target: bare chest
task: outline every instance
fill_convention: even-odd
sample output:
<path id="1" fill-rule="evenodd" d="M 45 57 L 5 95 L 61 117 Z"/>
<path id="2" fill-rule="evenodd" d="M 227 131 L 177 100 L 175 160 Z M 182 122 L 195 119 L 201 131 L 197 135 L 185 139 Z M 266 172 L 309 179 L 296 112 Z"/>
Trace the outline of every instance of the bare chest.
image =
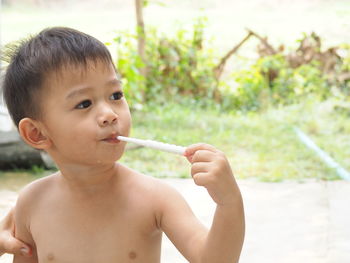
<path id="1" fill-rule="evenodd" d="M 133 262 L 154 263 L 160 261 L 161 231 L 157 228 L 155 216 L 151 208 L 131 203 L 127 203 L 122 205 L 88 203 L 83 205 L 65 204 L 57 204 L 54 206 L 46 207 L 46 210 L 39 213 L 32 218 L 31 223 L 30 230 L 36 246 L 39 262 L 58 262 L 63 263 L 67 262 L 77 263 L 82 262 L 86 263 L 113 262 L 118 263 Z"/>

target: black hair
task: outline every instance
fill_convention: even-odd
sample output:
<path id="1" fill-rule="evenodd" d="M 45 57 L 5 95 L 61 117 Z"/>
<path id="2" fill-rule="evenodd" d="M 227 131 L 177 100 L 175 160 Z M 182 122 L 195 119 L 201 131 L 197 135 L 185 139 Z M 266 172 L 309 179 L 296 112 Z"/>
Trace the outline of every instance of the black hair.
<path id="1" fill-rule="evenodd" d="M 21 119 L 27 117 L 38 119 L 41 115 L 39 99 L 45 82 L 50 74 L 62 70 L 65 66 L 74 65 L 86 67 L 89 61 L 101 61 L 112 65 L 113 63 L 110 53 L 104 44 L 95 38 L 91 36 L 71 28 L 61 27 L 54 27 L 45 29 L 35 36 L 21 42 L 11 58 L 4 77 L 3 86 L 4 97 L 7 107 L 12 119 L 17 127 Z"/>

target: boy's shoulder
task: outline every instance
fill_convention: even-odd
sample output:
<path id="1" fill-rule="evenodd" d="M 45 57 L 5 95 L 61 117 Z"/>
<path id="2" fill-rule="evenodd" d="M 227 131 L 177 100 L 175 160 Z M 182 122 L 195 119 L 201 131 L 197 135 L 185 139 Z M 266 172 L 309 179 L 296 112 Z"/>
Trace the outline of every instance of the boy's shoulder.
<path id="1" fill-rule="evenodd" d="M 130 184 L 126 189 L 133 189 L 133 186 L 135 191 L 130 191 L 139 194 L 144 202 L 151 201 L 154 208 L 157 210 L 162 212 L 170 207 L 175 206 L 180 202 L 181 203 L 185 202 L 185 201 L 181 194 L 172 186 L 166 180 L 158 178 L 143 174 L 126 167 L 130 172 L 133 175 L 129 177 Z"/>
<path id="2" fill-rule="evenodd" d="M 35 201 L 40 200 L 43 195 L 49 191 L 51 191 L 52 187 L 57 176 L 56 174 L 51 174 L 53 175 L 46 176 L 33 181 L 24 187 L 19 193 L 19 195 L 17 203 L 19 203 L 28 207 L 30 207 Z"/>
<path id="3" fill-rule="evenodd" d="M 133 187 L 137 188 L 142 192 L 146 192 L 157 196 L 165 194 L 169 191 L 174 191 L 174 189 L 167 183 L 162 179 L 153 177 L 154 176 L 146 175 L 144 174 L 134 170 L 125 166 L 123 166 L 123 170 L 128 174 L 128 179 L 127 180 L 129 184 L 129 187 Z"/>
<path id="4" fill-rule="evenodd" d="M 42 177 L 33 181 L 27 185 L 21 190 L 20 194 L 24 194 L 26 193 L 28 194 L 34 192 L 42 191 L 42 190 L 47 188 L 54 183 L 58 175 L 58 173 L 55 173 L 50 175 Z"/>

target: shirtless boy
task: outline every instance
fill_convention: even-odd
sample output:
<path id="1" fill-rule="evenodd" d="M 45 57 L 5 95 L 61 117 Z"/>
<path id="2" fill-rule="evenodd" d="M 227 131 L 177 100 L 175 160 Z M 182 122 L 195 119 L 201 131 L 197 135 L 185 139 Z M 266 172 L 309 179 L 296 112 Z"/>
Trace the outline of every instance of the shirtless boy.
<path id="1" fill-rule="evenodd" d="M 33 182 L 21 191 L 14 211 L 15 237 L 33 247 L 33 257 L 27 257 L 15 253 L 14 262 L 70 262 L 74 263 L 129 262 L 152 263 L 160 262 L 161 240 L 163 231 L 189 262 L 208 262 L 213 263 L 238 262 L 244 238 L 244 213 L 241 195 L 225 155 L 211 145 L 197 144 L 189 146 L 184 154 L 191 164 L 191 174 L 195 183 L 200 186 L 204 186 L 217 205 L 212 225 L 209 230 L 201 224 L 179 193 L 159 180 L 144 175 L 117 162 L 124 152 L 125 143 L 116 139 L 117 135 L 128 136 L 131 125 L 131 116 L 109 52 L 103 44 L 91 36 L 69 28 L 49 28 L 22 44 L 14 54 L 7 70 L 4 81 L 4 96 L 10 113 L 24 141 L 34 148 L 45 151 L 52 157 L 60 170 L 56 173 Z"/>

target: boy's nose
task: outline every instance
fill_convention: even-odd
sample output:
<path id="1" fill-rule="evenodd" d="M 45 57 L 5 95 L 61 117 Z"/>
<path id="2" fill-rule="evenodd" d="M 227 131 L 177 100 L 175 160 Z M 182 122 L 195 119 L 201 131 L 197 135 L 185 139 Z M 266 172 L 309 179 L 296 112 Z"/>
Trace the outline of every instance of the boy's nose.
<path id="1" fill-rule="evenodd" d="M 101 109 L 101 111 L 98 117 L 98 122 L 99 126 L 103 127 L 116 123 L 118 119 L 118 117 L 117 113 L 115 113 L 111 107 L 105 106 Z"/>

